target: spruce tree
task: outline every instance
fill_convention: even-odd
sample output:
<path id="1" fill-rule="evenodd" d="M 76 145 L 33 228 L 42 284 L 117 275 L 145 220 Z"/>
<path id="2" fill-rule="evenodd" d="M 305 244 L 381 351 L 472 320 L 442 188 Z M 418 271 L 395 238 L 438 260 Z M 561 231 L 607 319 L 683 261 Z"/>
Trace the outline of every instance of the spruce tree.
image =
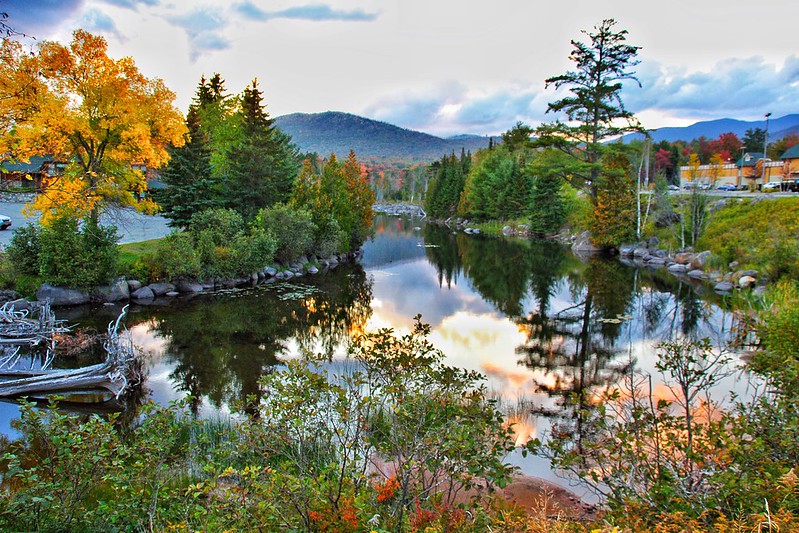
<path id="1" fill-rule="evenodd" d="M 168 218 L 170 227 L 185 228 L 189 226 L 192 215 L 196 212 L 219 206 L 214 185 L 216 181 L 212 176 L 211 155 L 207 134 L 203 131 L 196 106 L 192 105 L 189 109 L 186 120 L 187 130 L 184 146 L 170 149 L 170 161 L 167 167 L 162 171 L 161 176 L 167 187 L 155 192 L 155 197 L 161 206 L 163 215 Z"/>
<path id="2" fill-rule="evenodd" d="M 274 122 L 266 112 L 262 100 L 262 93 L 258 87 L 257 80 L 253 80 L 241 95 L 237 113 L 238 129 L 237 140 L 229 149 L 227 156 L 229 174 L 225 182 L 225 199 L 228 206 L 237 211 L 247 220 L 252 220 L 260 210 L 280 202 L 286 202 L 290 197 L 299 166 L 298 152 L 288 136 L 274 126 Z"/>

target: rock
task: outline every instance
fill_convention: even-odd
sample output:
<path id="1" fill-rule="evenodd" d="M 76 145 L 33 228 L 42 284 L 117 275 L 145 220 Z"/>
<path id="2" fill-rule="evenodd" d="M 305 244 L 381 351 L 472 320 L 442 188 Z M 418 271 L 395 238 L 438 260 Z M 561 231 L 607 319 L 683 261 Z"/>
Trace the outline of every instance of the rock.
<path id="1" fill-rule="evenodd" d="M 580 254 L 591 254 L 596 253 L 601 251 L 601 249 L 595 246 L 592 242 L 590 233 L 586 231 L 581 234 L 576 240 L 572 246 L 572 252 Z"/>
<path id="2" fill-rule="evenodd" d="M 314 275 L 319 273 L 319 271 L 317 267 L 312 265 L 313 266 L 308 267 L 307 272 L 309 274 Z"/>
<path id="3" fill-rule="evenodd" d="M 660 241 L 657 237 L 653 236 L 654 237 L 650 238 L 647 244 L 650 249 L 656 249 Z"/>
<path id="4" fill-rule="evenodd" d="M 709 259 L 711 255 L 711 251 L 703 251 L 702 253 L 696 254 L 694 258 L 691 262 L 692 268 L 697 269 L 704 269 L 707 264 Z"/>
<path id="5" fill-rule="evenodd" d="M 740 277 L 738 281 L 738 286 L 742 288 L 746 288 L 750 287 L 756 283 L 757 281 L 755 277 L 745 275 L 745 276 Z"/>
<path id="6" fill-rule="evenodd" d="M 481 234 L 481 230 L 478 228 L 473 228 L 472 233 L 476 235 L 477 235 Z"/>
<path id="7" fill-rule="evenodd" d="M 56 307 L 65 306 L 72 306 L 85 304 L 91 301 L 90 295 L 86 292 L 74 289 L 70 289 L 62 287 L 58 287 L 47 284 L 43 284 L 37 291 L 37 301 L 44 301 L 49 300 L 52 306 Z"/>
<path id="8" fill-rule="evenodd" d="M 286 273 L 283 271 L 279 271 L 281 272 L 277 272 L 274 277 L 275 279 L 282 280 L 286 278 Z"/>
<path id="9" fill-rule="evenodd" d="M 176 291 L 170 291 L 166 293 L 165 296 L 172 298 L 176 297 L 180 295 L 180 293 Z"/>
<path id="10" fill-rule="evenodd" d="M 116 279 L 116 281 L 110 285 L 97 287 L 92 293 L 91 296 L 94 301 L 103 302 L 112 302 L 125 301 L 130 298 L 130 291 L 128 282 L 122 277 Z"/>
<path id="11" fill-rule="evenodd" d="M 254 273 L 250 275 L 249 282 L 252 284 L 257 284 L 259 280 L 259 278 L 258 273 Z"/>
<path id="12" fill-rule="evenodd" d="M 714 286 L 714 290 L 717 292 L 729 292 L 733 290 L 734 286 L 731 282 L 725 281 L 723 281 L 718 283 Z"/>
<path id="13" fill-rule="evenodd" d="M 675 254 L 673 258 L 674 262 L 677 263 L 686 265 L 690 264 L 693 260 L 696 255 L 691 252 L 680 252 Z"/>
<path id="14" fill-rule="evenodd" d="M 622 245 L 619 249 L 619 254 L 626 257 L 631 256 L 633 255 L 635 250 L 636 250 L 636 246 L 635 245 L 625 244 L 627 245 Z"/>
<path id="15" fill-rule="evenodd" d="M 759 274 L 757 270 L 753 270 L 749 269 L 751 270 L 745 270 L 741 272 L 741 276 L 748 276 L 757 278 L 758 274 Z"/>
<path id="16" fill-rule="evenodd" d="M 200 293 L 205 290 L 204 285 L 197 282 L 184 280 L 177 282 L 176 287 L 177 291 L 181 293 L 190 293 L 188 294 L 196 293 Z"/>
<path id="17" fill-rule="evenodd" d="M 156 297 L 150 286 L 146 286 L 138 289 L 131 294 L 131 298 L 138 300 L 152 300 Z"/>
<path id="18" fill-rule="evenodd" d="M 23 298 L 18 298 L 13 300 L 6 302 L 9 308 L 15 311 L 32 311 L 34 305 L 29 301 Z"/>
<path id="19" fill-rule="evenodd" d="M 661 266 L 665 264 L 666 260 L 664 258 L 651 256 L 647 259 L 647 263 L 648 265 L 657 266 Z"/>
<path id="20" fill-rule="evenodd" d="M 739 266 L 739 262 L 737 261 L 733 261 L 729 263 L 728 267 L 730 270 L 734 270 Z"/>
<path id="21" fill-rule="evenodd" d="M 759 297 L 764 295 L 766 291 L 766 287 L 762 285 L 756 287 L 752 290 L 752 294 Z"/>
<path id="22" fill-rule="evenodd" d="M 690 277 L 697 279 L 701 279 L 705 277 L 705 275 L 703 271 L 699 269 L 695 269 L 688 271 L 687 275 Z"/>
<path id="23" fill-rule="evenodd" d="M 513 228 L 510 226 L 506 225 L 501 230 L 504 235 L 508 236 L 513 234 L 514 232 Z"/>
<path id="24" fill-rule="evenodd" d="M 172 283 L 164 282 L 159 282 L 157 283 L 153 283 L 148 286 L 151 290 L 155 296 L 160 296 L 164 295 L 169 292 L 175 291 L 176 287 Z"/>
<path id="25" fill-rule="evenodd" d="M 648 249 L 643 247 L 636 247 L 633 252 L 633 256 L 637 258 L 643 257 L 647 257 L 651 254 L 650 253 Z"/>
<path id="26" fill-rule="evenodd" d="M 688 268 L 689 267 L 685 264 L 677 263 L 672 263 L 668 268 L 669 271 L 673 273 L 683 273 L 687 272 Z"/>
<path id="27" fill-rule="evenodd" d="M 721 272 L 717 271 L 712 271 L 708 273 L 707 272 L 706 278 L 711 280 L 714 281 L 719 282 L 723 280 L 723 276 Z"/>
<path id="28" fill-rule="evenodd" d="M 129 292 L 131 293 L 139 289 L 143 286 L 143 283 L 138 280 L 132 279 L 127 281 Z"/>
<path id="29" fill-rule="evenodd" d="M 668 252 L 665 250 L 660 249 L 656 249 L 651 253 L 656 257 L 662 258 L 667 260 L 668 258 Z"/>
<path id="30" fill-rule="evenodd" d="M 270 266 L 264 268 L 263 273 L 268 277 L 274 277 L 277 273 L 278 271 L 274 268 Z"/>

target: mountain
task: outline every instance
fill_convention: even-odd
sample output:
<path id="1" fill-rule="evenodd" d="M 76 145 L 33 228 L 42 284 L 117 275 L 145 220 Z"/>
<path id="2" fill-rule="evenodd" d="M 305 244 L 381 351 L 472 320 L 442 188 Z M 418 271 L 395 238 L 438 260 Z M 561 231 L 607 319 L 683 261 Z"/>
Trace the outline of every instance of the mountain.
<path id="1" fill-rule="evenodd" d="M 340 159 L 346 157 L 350 150 L 354 150 L 359 159 L 370 158 L 380 158 L 425 161 L 432 161 L 452 152 L 460 153 L 462 149 L 474 152 L 478 149 L 488 146 L 490 138 L 472 135 L 460 135 L 449 138 L 443 138 L 399 127 L 386 123 L 346 113 L 336 112 L 325 112 L 310 114 L 297 113 L 276 117 L 275 122 L 280 129 L 291 136 L 294 142 L 302 152 L 315 152 L 325 157 L 334 151 Z"/>
<path id="2" fill-rule="evenodd" d="M 714 139 L 723 133 L 732 132 L 740 137 L 744 136 L 746 130 L 758 128 L 766 130 L 766 120 L 754 121 L 744 121 L 724 118 L 716 120 L 699 122 L 685 127 L 665 127 L 650 131 L 654 142 L 665 140 L 671 142 L 680 140 L 688 142 L 703 136 L 709 139 Z M 769 141 L 777 140 L 791 133 L 799 133 L 799 114 L 793 114 L 769 120 Z M 626 142 L 643 137 L 639 134 L 627 134 L 622 139 Z"/>

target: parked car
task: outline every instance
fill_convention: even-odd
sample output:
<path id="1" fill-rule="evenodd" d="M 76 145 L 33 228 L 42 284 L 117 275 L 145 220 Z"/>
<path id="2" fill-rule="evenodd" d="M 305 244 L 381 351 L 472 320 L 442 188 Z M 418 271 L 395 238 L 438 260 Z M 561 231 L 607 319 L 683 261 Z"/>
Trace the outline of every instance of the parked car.
<path id="1" fill-rule="evenodd" d="M 11 226 L 12 224 L 11 218 L 5 215 L 0 215 L 0 230 L 5 230 Z"/>
<path id="2" fill-rule="evenodd" d="M 670 191 L 678 191 L 680 190 L 678 186 L 673 184 L 669 184 L 666 188 Z"/>
<path id="3" fill-rule="evenodd" d="M 766 191 L 781 190 L 781 183 L 779 182 L 770 182 L 764 184 L 761 189 L 762 191 Z"/>
<path id="4" fill-rule="evenodd" d="M 736 191 L 737 189 L 738 188 L 734 185 L 730 184 L 722 184 L 717 187 L 717 190 L 722 191 Z"/>

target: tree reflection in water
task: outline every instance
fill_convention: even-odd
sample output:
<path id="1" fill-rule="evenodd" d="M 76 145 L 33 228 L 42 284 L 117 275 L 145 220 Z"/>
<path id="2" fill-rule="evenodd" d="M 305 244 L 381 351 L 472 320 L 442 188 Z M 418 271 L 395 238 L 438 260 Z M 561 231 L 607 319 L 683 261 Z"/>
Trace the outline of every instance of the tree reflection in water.
<path id="1" fill-rule="evenodd" d="M 164 357 L 174 367 L 169 377 L 176 389 L 192 396 L 192 409 L 196 414 L 204 398 L 217 408 L 225 404 L 259 398 L 258 379 L 278 366 L 281 357 L 289 355 L 294 348 L 331 355 L 348 340 L 351 334 L 362 330 L 371 314 L 371 285 L 360 265 L 348 265 L 311 281 L 307 279 L 288 284 L 260 287 L 254 290 L 196 297 L 183 304 L 160 308 L 139 307 L 133 316 L 137 322 L 150 322 L 154 333 L 165 340 Z"/>

